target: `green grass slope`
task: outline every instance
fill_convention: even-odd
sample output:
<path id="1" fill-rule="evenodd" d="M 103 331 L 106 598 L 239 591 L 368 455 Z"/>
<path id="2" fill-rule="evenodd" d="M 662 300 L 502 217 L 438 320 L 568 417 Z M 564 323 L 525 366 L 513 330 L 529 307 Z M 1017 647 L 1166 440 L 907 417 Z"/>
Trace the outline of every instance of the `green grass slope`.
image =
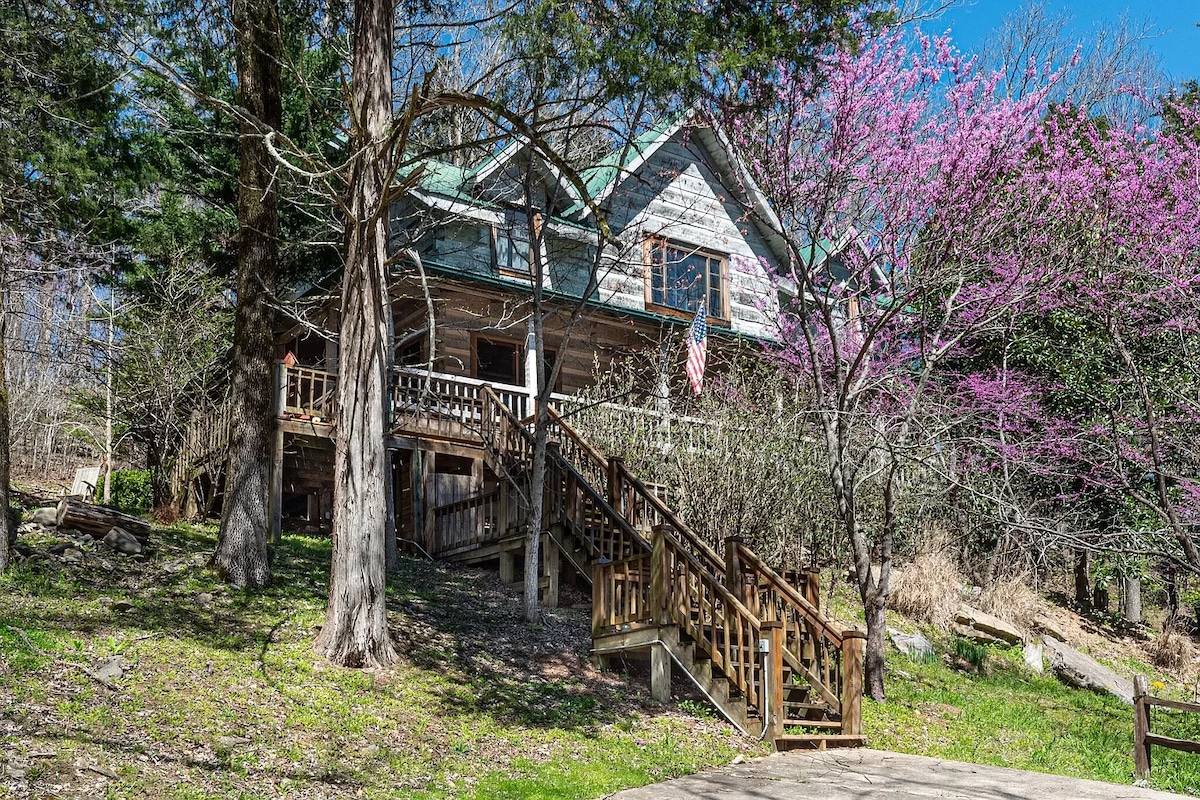
<path id="1" fill-rule="evenodd" d="M 323 617 L 329 553 L 324 541 L 287 536 L 276 561 L 276 586 L 259 596 L 227 591 L 204 566 L 215 543 L 212 530 L 182 527 L 156 533 L 147 560 L 128 559 L 96 547 L 79 565 L 53 558 L 25 562 L 0 579 L 0 797 L 87 796 L 118 798 L 592 798 L 765 751 L 720 722 L 652 703 L 639 682 L 590 669 L 587 611 L 550 611 L 532 628 L 520 619 L 515 595 L 498 586 L 493 575 L 407 559 L 389 597 L 393 634 L 404 657 L 395 668 L 375 672 L 343 670 L 319 662 L 310 646 Z M 107 681 L 96 670 L 113 656 L 121 657 L 124 675 Z"/>
<path id="2" fill-rule="evenodd" d="M 1133 709 L 1110 696 L 1065 687 L 1049 674 L 1039 675 L 1024 667 L 1019 649 L 1010 650 L 988 647 L 986 674 L 972 675 L 953 668 L 942 660 L 916 663 L 893 651 L 888 654 L 887 702 L 864 702 L 864 725 L 871 747 L 925 756 L 1036 771 L 1123 784 L 1133 782 Z M 1188 794 L 1200 794 L 1200 756 L 1154 748 L 1151 787 Z M 1200 739 L 1200 717 L 1153 710 L 1152 729 L 1169 735 Z M 1137 665 L 1142 672 L 1151 672 L 1145 665 Z"/>

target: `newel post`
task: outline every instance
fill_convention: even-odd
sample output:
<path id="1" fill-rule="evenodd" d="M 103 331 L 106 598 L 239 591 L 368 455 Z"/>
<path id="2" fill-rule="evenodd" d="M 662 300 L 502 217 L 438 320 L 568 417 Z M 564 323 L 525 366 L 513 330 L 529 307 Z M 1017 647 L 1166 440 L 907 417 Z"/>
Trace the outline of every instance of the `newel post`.
<path id="1" fill-rule="evenodd" d="M 846 735 L 862 735 L 863 662 L 866 637 L 866 633 L 858 630 L 848 630 L 843 633 L 842 650 L 842 666 L 843 676 L 841 705 L 842 733 Z"/>
<path id="2" fill-rule="evenodd" d="M 761 701 L 767 712 L 765 738 L 772 742 L 784 732 L 783 654 L 784 640 L 784 623 L 779 621 L 762 621 L 761 626 L 762 636 L 768 643 L 769 650 L 765 655 L 766 662 L 764 672 L 766 695 Z"/>
<path id="3" fill-rule="evenodd" d="M 623 518 L 628 518 L 622 506 L 621 500 L 622 496 L 621 487 L 622 483 L 621 478 L 623 467 L 623 459 L 619 456 L 609 456 L 607 467 L 608 495 L 607 500 L 617 515 Z"/>
<path id="4" fill-rule="evenodd" d="M 1151 771 L 1151 762 L 1150 745 L 1146 739 L 1150 731 L 1149 709 L 1147 701 L 1148 689 L 1147 679 L 1141 675 L 1135 675 L 1133 679 L 1134 689 L 1134 746 L 1135 776 L 1142 779 L 1149 778 Z"/>
<path id="5" fill-rule="evenodd" d="M 660 625 L 669 623 L 671 618 L 668 609 L 669 588 L 668 583 L 670 579 L 667 568 L 666 558 L 665 535 L 661 526 L 655 526 L 652 535 L 651 579 L 650 593 L 651 611 L 655 623 Z"/>

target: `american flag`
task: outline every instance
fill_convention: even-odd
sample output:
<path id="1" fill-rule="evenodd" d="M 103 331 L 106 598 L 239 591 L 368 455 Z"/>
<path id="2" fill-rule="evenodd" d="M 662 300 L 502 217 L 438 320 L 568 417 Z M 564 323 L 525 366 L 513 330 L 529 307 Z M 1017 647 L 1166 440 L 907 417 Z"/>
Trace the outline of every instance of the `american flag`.
<path id="1" fill-rule="evenodd" d="M 704 373 L 706 362 L 707 338 L 707 320 L 703 301 L 699 306 L 695 317 L 687 336 L 687 353 L 686 374 L 696 395 L 701 394 Z"/>

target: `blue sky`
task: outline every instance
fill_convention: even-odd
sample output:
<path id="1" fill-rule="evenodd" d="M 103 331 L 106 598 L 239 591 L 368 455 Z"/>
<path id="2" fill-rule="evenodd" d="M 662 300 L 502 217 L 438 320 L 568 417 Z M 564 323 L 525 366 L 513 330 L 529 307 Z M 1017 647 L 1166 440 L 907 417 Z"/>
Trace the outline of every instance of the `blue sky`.
<path id="1" fill-rule="evenodd" d="M 1087 2 L 1064 2 L 1060 0 L 1049 0 L 1046 5 L 1050 14 L 1065 12 L 1072 17 L 1072 31 L 1082 39 L 1088 36 L 1098 23 L 1115 22 L 1127 11 L 1133 21 L 1149 20 L 1161 34 L 1148 45 L 1158 53 L 1169 76 L 1176 82 L 1200 77 L 1200 0 L 1146 0 L 1139 2 L 1124 0 L 1091 0 Z M 924 29 L 932 33 L 950 29 L 953 41 L 960 50 L 973 53 L 982 46 L 991 32 L 1000 26 L 1003 19 L 1022 5 L 1021 0 L 965 0 L 964 4 L 952 8 L 939 18 L 923 24 Z"/>

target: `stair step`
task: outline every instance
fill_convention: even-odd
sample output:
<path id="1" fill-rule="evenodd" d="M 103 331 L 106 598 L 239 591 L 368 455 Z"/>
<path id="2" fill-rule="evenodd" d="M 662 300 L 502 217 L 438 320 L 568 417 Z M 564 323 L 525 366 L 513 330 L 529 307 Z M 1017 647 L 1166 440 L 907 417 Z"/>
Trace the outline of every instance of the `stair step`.
<path id="1" fill-rule="evenodd" d="M 776 737 L 775 742 L 777 751 L 785 751 L 795 749 L 824 749 L 834 747 L 857 747 L 865 745 L 865 736 L 860 735 L 838 734 L 823 735 L 819 734 L 787 734 Z"/>
<path id="2" fill-rule="evenodd" d="M 823 729 L 842 730 L 842 722 L 830 720 L 784 720 L 784 727 L 823 728 Z"/>

